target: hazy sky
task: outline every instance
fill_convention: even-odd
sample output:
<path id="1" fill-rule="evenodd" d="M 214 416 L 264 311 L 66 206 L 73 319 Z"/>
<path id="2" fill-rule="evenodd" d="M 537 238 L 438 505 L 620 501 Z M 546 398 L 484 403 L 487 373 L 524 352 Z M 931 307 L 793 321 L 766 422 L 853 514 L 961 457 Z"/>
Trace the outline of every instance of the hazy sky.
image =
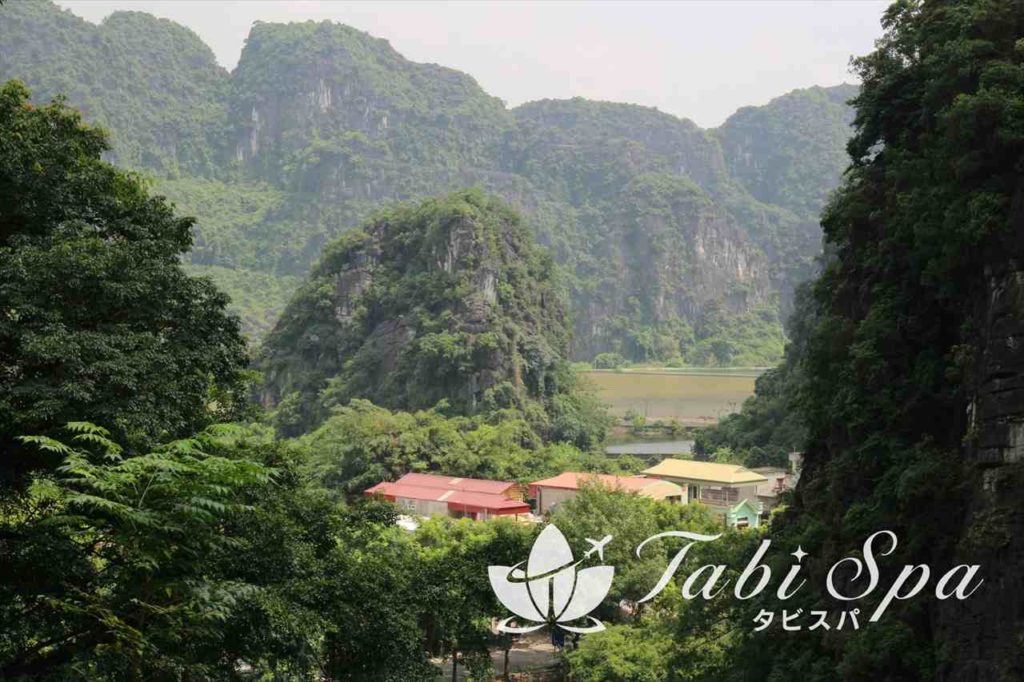
<path id="1" fill-rule="evenodd" d="M 390 2 L 382 3 L 293 1 L 99 0 L 58 0 L 59 4 L 96 23 L 114 10 L 133 9 L 172 19 L 191 28 L 212 48 L 221 64 L 233 69 L 253 21 L 279 22 L 329 19 L 345 23 L 385 39 L 410 60 L 443 64 L 472 74 L 485 90 L 513 105 L 541 98 L 583 97 L 643 104 L 692 119 L 702 126 L 716 126 L 741 105 L 761 104 L 794 88 L 855 81 L 848 69 L 849 57 L 869 51 L 880 33 L 879 20 L 886 3 L 870 1 L 826 2 L 685 2 L 679 3 L 555 2 Z"/>

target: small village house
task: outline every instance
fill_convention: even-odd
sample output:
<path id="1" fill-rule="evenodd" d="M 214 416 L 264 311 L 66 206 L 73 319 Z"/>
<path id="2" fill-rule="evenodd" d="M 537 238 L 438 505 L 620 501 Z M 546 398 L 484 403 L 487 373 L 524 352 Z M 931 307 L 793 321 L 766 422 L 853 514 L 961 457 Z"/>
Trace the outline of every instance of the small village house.
<path id="1" fill-rule="evenodd" d="M 701 502 L 723 516 L 730 525 L 757 527 L 763 507 L 759 499 L 759 487 L 772 484 L 768 478 L 741 465 L 706 462 L 668 458 L 643 472 L 645 476 L 675 483 L 685 490 L 685 502 Z"/>
<path id="2" fill-rule="evenodd" d="M 583 486 L 589 484 L 598 484 L 610 489 L 621 490 L 659 500 L 677 503 L 684 502 L 684 489 L 677 484 L 667 481 L 636 476 L 620 476 L 575 472 L 565 472 L 555 477 L 531 483 L 529 487 L 529 496 L 534 499 L 537 514 L 544 514 L 562 502 L 575 497 Z"/>
<path id="3" fill-rule="evenodd" d="M 530 506 L 523 499 L 523 488 L 513 482 L 454 477 L 430 474 L 410 473 L 393 482 L 382 482 L 366 490 L 364 494 L 368 496 L 378 495 L 395 503 L 403 513 L 412 516 L 428 517 L 436 514 L 479 520 L 502 516 L 518 518 L 530 514 Z"/>
<path id="4" fill-rule="evenodd" d="M 768 481 L 758 485 L 758 498 L 762 505 L 762 516 L 779 504 L 780 495 L 784 492 L 795 489 L 799 479 L 802 462 L 802 454 L 798 452 L 791 452 L 788 456 L 789 468 L 777 467 L 752 467 L 753 472 L 763 475 Z"/>
<path id="5" fill-rule="evenodd" d="M 725 510 L 725 520 L 728 525 L 736 528 L 759 527 L 763 511 L 763 507 L 761 503 L 753 502 L 745 498 L 736 505 L 729 509 Z"/>
<path id="6" fill-rule="evenodd" d="M 778 504 L 780 495 L 784 492 L 792 489 L 795 483 L 795 477 L 788 469 L 776 467 L 753 467 L 752 471 L 765 477 L 767 481 L 757 485 L 757 496 L 765 511 L 772 509 Z"/>

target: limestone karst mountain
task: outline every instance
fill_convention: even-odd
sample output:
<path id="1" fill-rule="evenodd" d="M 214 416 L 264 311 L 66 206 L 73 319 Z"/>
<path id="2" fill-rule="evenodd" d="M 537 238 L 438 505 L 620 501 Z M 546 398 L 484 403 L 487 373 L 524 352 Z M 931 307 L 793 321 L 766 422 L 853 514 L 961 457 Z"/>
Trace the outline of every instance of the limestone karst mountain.
<path id="1" fill-rule="evenodd" d="M 704 130 L 689 121 L 645 107 L 577 99 L 534 102 L 510 109 L 465 74 L 436 65 L 410 62 L 384 41 L 350 27 L 329 23 L 255 24 L 233 73 L 218 67 L 210 50 L 187 28 L 141 13 L 115 13 L 96 26 L 45 1 L 6 4 L 0 23 L 0 77 L 24 79 L 40 104 L 59 93 L 112 132 L 111 160 L 151 175 L 157 188 L 198 219 L 190 269 L 210 275 L 229 293 L 249 332 L 258 339 L 266 333 L 325 245 L 388 203 L 443 194 L 471 185 L 499 195 L 524 213 L 537 238 L 564 268 L 574 329 L 572 355 L 588 361 L 600 352 L 615 352 L 634 360 L 729 364 L 771 364 L 782 354 L 781 320 L 789 310 L 793 286 L 810 274 L 821 244 L 815 214 L 842 170 L 851 87 L 794 91 L 765 106 L 743 108 L 717 130 Z"/>
<path id="2" fill-rule="evenodd" d="M 302 432 L 317 424 L 333 405 L 343 405 L 357 397 L 391 408 L 429 409 L 443 400 L 454 413 L 471 414 L 513 408 L 544 421 L 543 431 L 557 430 L 558 414 L 572 408 L 574 379 L 566 361 L 570 336 L 565 302 L 550 255 L 535 244 L 520 215 L 502 201 L 477 190 L 464 190 L 440 199 L 430 199 L 382 213 L 331 244 L 267 338 L 257 364 L 265 376 L 261 398 L 266 405 L 284 405 L 279 412 L 292 421 L 282 425 Z"/>

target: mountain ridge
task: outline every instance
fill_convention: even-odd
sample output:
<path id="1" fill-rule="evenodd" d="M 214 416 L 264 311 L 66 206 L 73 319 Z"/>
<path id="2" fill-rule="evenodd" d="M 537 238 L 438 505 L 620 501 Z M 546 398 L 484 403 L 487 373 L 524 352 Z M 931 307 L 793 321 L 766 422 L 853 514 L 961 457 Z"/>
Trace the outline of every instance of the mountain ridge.
<path id="1" fill-rule="evenodd" d="M 86 115 L 112 129 L 112 160 L 155 176 L 156 188 L 198 218 L 189 269 L 211 276 L 232 295 L 249 331 L 257 338 L 269 330 L 291 292 L 296 277 L 306 274 L 327 243 L 389 203 L 422 199 L 474 185 L 500 196 L 527 215 L 539 241 L 550 249 L 566 272 L 575 330 L 574 356 L 588 360 L 600 352 L 617 352 L 633 360 L 771 364 L 781 355 L 781 320 L 789 310 L 792 288 L 810 274 L 821 243 L 814 210 L 824 199 L 820 188 L 840 176 L 846 108 L 824 88 L 795 91 L 779 98 L 793 110 L 826 111 L 820 132 L 813 112 L 805 122 L 810 132 L 786 136 L 759 107 L 742 109 L 718 129 L 703 129 L 687 119 L 641 105 L 573 99 L 532 101 L 512 108 L 489 94 L 469 75 L 446 67 L 408 61 L 386 41 L 354 28 L 328 22 L 255 23 L 234 71 L 227 73 L 191 31 L 141 13 L 116 13 L 95 26 L 48 3 L 21 3 L 1 8 L 0 39 L 7 48 L 0 56 L 0 78 L 19 77 L 35 88 L 37 102 L 65 89 L 72 104 L 86 104 Z M 666 188 L 680 180 L 694 183 L 718 213 L 716 236 L 735 263 L 764 261 L 763 276 L 743 277 L 734 266 L 716 273 L 689 237 L 701 230 L 700 201 L 676 212 L 651 187 Z M 634 275 L 644 253 L 666 256 L 654 271 L 685 273 L 695 282 L 715 280 L 720 285 L 700 290 L 684 281 Z M 727 331 L 749 323 L 752 313 L 773 341 L 758 349 Z M 131 67 L 134 81 L 152 83 L 156 95 L 120 89 L 104 70 Z M 23 36 L 43 35 L 55 25 L 63 27 L 60 49 L 12 38 L 11 25 Z M 93 65 L 94 75 L 83 88 L 64 68 L 70 60 Z M 801 154 L 808 149 L 821 156 L 802 174 Z M 775 168 L 783 171 L 778 187 L 762 188 Z M 643 298 L 677 301 L 677 305 L 636 305 Z M 697 348 L 703 343 L 721 349 L 714 357 Z M 126 23 L 135 28 L 130 40 L 117 29 Z M 632 193 L 640 191 L 655 202 L 645 205 Z M 106 110 L 135 112 L 119 118 Z"/>

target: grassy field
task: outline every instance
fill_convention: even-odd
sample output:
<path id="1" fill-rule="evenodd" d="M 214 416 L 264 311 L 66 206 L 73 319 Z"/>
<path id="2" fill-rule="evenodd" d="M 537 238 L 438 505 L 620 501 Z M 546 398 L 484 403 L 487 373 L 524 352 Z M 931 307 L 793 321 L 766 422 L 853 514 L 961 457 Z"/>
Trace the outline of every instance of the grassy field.
<path id="1" fill-rule="evenodd" d="M 702 369 L 671 370 L 632 368 L 625 371 L 584 371 L 579 374 L 596 387 L 599 395 L 609 406 L 613 414 L 621 416 L 630 410 L 651 419 L 676 419 L 685 424 L 710 424 L 730 413 L 737 411 L 745 399 L 753 394 L 755 378 L 764 370 L 743 368 L 722 370 Z"/>

